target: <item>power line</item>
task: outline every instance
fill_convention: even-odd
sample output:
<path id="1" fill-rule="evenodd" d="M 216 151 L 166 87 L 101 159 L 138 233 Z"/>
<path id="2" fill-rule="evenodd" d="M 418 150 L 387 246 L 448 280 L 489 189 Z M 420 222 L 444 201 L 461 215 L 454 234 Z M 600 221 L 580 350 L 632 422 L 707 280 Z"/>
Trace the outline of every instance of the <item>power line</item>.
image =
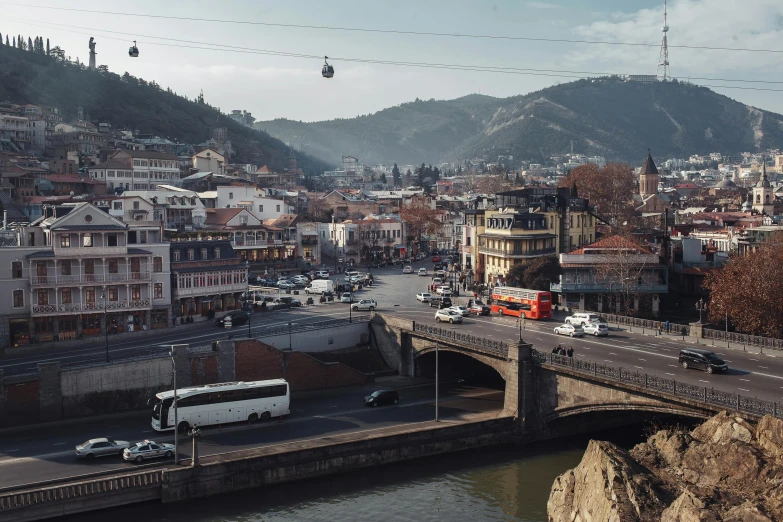
<path id="1" fill-rule="evenodd" d="M 322 60 L 323 56 L 264 49 L 251 48 L 230 45 L 169 38 L 116 31 L 104 31 L 99 29 L 47 22 L 33 22 L 12 17 L 5 17 L 29 25 L 76 34 L 88 35 L 89 34 L 62 28 L 78 28 L 90 31 L 90 34 L 102 34 L 102 38 L 119 41 L 128 41 L 111 35 L 121 34 L 178 43 L 168 43 L 136 40 L 138 44 L 152 45 L 185 49 L 214 51 L 304 59 Z M 602 71 L 583 71 L 548 69 L 524 68 L 461 64 L 401 61 L 352 57 L 330 56 L 331 61 L 409 67 L 438 70 L 450 70 L 531 76 L 577 79 L 606 76 L 628 76 L 631 74 Z M 771 84 L 783 84 L 783 81 L 696 77 L 689 77 L 689 79 L 712 81 Z M 729 85 L 699 84 L 705 87 L 741 90 L 783 92 L 783 89 Z"/>
<path id="2" fill-rule="evenodd" d="M 1 2 L 5 5 L 95 14 L 187 21 L 288 28 L 387 34 L 480 39 L 558 43 L 567 43 L 601 45 L 611 45 L 645 47 L 659 47 L 659 44 L 635 42 L 543 38 L 501 35 L 492 35 L 461 33 L 447 33 L 354 27 L 347 27 L 282 23 L 191 17 L 119 12 L 72 8 L 21 4 Z M 744 48 L 686 45 L 669 45 L 669 48 L 719 51 L 744 52 L 783 53 L 783 49 Z"/>

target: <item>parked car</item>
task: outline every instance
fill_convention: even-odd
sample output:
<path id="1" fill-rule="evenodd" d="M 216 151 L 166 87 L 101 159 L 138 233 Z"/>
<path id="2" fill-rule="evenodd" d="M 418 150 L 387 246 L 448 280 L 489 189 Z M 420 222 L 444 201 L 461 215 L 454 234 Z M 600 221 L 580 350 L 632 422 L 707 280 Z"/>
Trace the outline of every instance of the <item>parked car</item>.
<path id="1" fill-rule="evenodd" d="M 468 308 L 464 306 L 461 306 L 455 305 L 449 308 L 449 309 L 454 311 L 457 312 L 464 317 L 470 316 L 471 314 Z"/>
<path id="2" fill-rule="evenodd" d="M 340 301 L 343 303 L 351 303 L 352 301 L 352 294 L 347 292 L 346 292 L 341 295 Z"/>
<path id="3" fill-rule="evenodd" d="M 356 303 L 351 305 L 351 309 L 354 311 L 364 310 L 373 311 L 377 309 L 378 305 L 376 301 L 372 299 L 363 299 Z"/>
<path id="4" fill-rule="evenodd" d="M 408 265 L 403 268 L 403 274 L 409 274 L 413 273 L 413 269 L 412 266 Z"/>
<path id="5" fill-rule="evenodd" d="M 421 276 L 428 276 L 426 268 L 423 268 L 423 267 L 418 270 L 418 275 Z"/>
<path id="6" fill-rule="evenodd" d="M 418 253 L 416 257 L 416 259 L 417 261 L 425 259 L 426 255 L 427 254 L 422 253 Z"/>
<path id="7" fill-rule="evenodd" d="M 93 459 L 97 457 L 110 456 L 122 456 L 124 450 L 130 446 L 130 442 L 117 440 L 110 438 L 94 438 L 75 446 L 75 456 L 80 459 Z"/>
<path id="8" fill-rule="evenodd" d="M 596 322 L 601 318 L 597 313 L 579 312 L 580 313 L 575 313 L 565 319 L 565 323 L 568 324 L 583 326 L 589 322 Z"/>
<path id="9" fill-rule="evenodd" d="M 149 440 L 135 443 L 123 451 L 123 459 L 126 461 L 132 461 L 137 463 L 141 463 L 145 460 L 155 458 L 170 458 L 174 456 L 174 445 L 166 443 L 159 443 Z"/>
<path id="10" fill-rule="evenodd" d="M 277 307 L 281 308 L 286 307 L 298 307 L 302 306 L 302 302 L 297 299 L 290 297 L 286 296 L 282 296 L 277 298 L 273 301 Z"/>
<path id="11" fill-rule="evenodd" d="M 441 257 L 438 255 L 434 255 L 436 256 L 433 256 L 431 260 L 432 260 L 433 263 L 437 263 L 441 262 Z"/>
<path id="12" fill-rule="evenodd" d="M 216 326 L 223 327 L 225 326 L 224 322 L 226 317 L 231 317 L 231 323 L 232 327 L 246 324 L 249 319 L 249 314 L 244 311 L 236 310 L 227 313 L 223 316 L 215 321 Z"/>
<path id="13" fill-rule="evenodd" d="M 434 275 L 438 277 L 445 277 L 446 273 L 445 271 L 441 269 L 442 270 L 436 270 L 434 271 Z"/>
<path id="14" fill-rule="evenodd" d="M 579 326 L 575 326 L 571 324 L 564 324 L 558 326 L 554 328 L 554 333 L 560 335 L 567 335 L 571 337 L 580 337 L 584 336 L 584 330 Z"/>
<path id="15" fill-rule="evenodd" d="M 602 336 L 608 336 L 608 325 L 597 322 L 590 322 L 582 326 L 585 335 L 593 335 L 597 337 Z"/>
<path id="16" fill-rule="evenodd" d="M 679 358 L 679 362 L 684 369 L 692 368 L 697 369 L 701 369 L 707 373 L 724 372 L 728 372 L 728 366 L 725 361 L 720 358 L 713 352 L 701 349 L 689 348 L 680 350 Z"/>
<path id="17" fill-rule="evenodd" d="M 417 301 L 419 301 L 423 303 L 428 303 L 432 297 L 433 296 L 429 293 L 420 293 L 416 294 L 416 296 Z"/>
<path id="18" fill-rule="evenodd" d="M 440 287 L 442 284 L 443 286 L 443 280 L 439 277 L 435 277 L 432 279 L 432 283 L 431 283 L 433 287 Z"/>
<path id="19" fill-rule="evenodd" d="M 282 280 L 277 283 L 277 288 L 288 290 L 296 288 L 296 284 L 290 281 L 286 280 Z"/>
<path id="20" fill-rule="evenodd" d="M 354 270 L 346 270 L 344 273 L 346 281 L 347 280 L 348 280 L 352 277 L 356 276 L 360 273 L 358 271 Z"/>
<path id="21" fill-rule="evenodd" d="M 444 296 L 450 296 L 453 294 L 452 293 L 451 289 L 445 286 L 439 286 L 436 291 L 437 294 Z"/>
<path id="22" fill-rule="evenodd" d="M 490 315 L 491 309 L 490 307 L 485 305 L 481 304 L 474 303 L 468 307 L 468 311 L 472 314 L 480 316 L 486 316 Z"/>
<path id="23" fill-rule="evenodd" d="M 330 275 L 328 270 L 319 270 L 316 274 L 317 277 L 323 279 L 329 279 L 329 277 Z"/>
<path id="24" fill-rule="evenodd" d="M 378 390 L 365 397 L 365 406 L 378 407 L 376 406 L 387 404 L 398 404 L 399 400 L 399 393 L 395 390 Z"/>
<path id="25" fill-rule="evenodd" d="M 436 322 L 447 322 L 452 324 L 457 323 L 462 323 L 463 319 L 462 315 L 450 308 L 440 309 L 436 312 L 435 317 Z"/>

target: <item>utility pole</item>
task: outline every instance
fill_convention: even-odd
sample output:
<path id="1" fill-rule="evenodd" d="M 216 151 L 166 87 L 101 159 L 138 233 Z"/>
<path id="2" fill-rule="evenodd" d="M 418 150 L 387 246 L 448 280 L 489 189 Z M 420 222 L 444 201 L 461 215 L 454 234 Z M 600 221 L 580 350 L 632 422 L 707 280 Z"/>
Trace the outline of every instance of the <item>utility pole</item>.
<path id="1" fill-rule="evenodd" d="M 438 405 L 439 397 L 439 343 L 436 342 L 435 369 L 435 422 L 439 422 L 439 403 Z"/>
<path id="2" fill-rule="evenodd" d="M 176 466 L 179 462 L 178 443 L 178 434 L 179 430 L 177 404 L 177 386 L 176 363 L 176 352 L 178 348 L 188 349 L 189 345 L 187 344 L 180 344 L 176 345 L 171 345 L 171 349 L 169 353 L 172 362 L 173 378 L 173 384 L 174 388 L 173 393 L 174 421 L 174 435 L 175 453 L 174 463 Z"/>

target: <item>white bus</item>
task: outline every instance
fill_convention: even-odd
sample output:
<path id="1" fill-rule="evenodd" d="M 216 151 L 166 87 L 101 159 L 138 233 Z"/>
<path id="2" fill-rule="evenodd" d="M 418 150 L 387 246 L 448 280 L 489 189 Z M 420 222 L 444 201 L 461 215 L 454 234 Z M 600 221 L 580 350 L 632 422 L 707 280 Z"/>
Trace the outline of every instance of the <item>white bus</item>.
<path id="1" fill-rule="evenodd" d="M 289 387 L 284 378 L 264 381 L 220 383 L 177 389 L 177 418 L 180 431 L 187 432 L 191 426 L 200 427 L 246 421 L 267 420 L 289 414 L 290 396 Z M 152 428 L 158 431 L 174 430 L 174 390 L 158 393 L 149 403 L 153 405 Z"/>

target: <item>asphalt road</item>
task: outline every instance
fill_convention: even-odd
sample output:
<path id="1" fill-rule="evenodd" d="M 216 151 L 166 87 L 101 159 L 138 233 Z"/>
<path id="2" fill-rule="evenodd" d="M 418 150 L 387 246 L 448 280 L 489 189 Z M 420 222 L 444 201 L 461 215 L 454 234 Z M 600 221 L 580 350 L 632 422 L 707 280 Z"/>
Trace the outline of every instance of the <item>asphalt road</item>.
<path id="1" fill-rule="evenodd" d="M 283 420 L 249 425 L 241 423 L 203 429 L 199 442 L 199 455 L 205 456 L 270 445 L 277 445 L 345 433 L 371 431 L 386 427 L 426 422 L 434 419 L 434 386 L 429 384 L 399 388 L 400 405 L 368 408 L 363 405 L 363 397 L 383 386 L 376 384 L 362 387 L 307 394 L 300 398 L 292 397 L 290 415 Z M 136 441 L 150 439 L 160 442 L 173 442 L 173 432 L 154 432 L 150 426 L 151 412 L 137 412 L 132 414 L 84 419 L 51 426 L 0 431 L 0 488 L 111 470 L 132 469 L 137 465 L 125 462 L 118 456 L 103 457 L 92 462 L 77 460 L 73 454 L 73 446 L 90 438 L 110 436 L 117 440 Z M 439 418 L 446 420 L 456 420 L 466 415 L 501 411 L 503 406 L 503 391 L 451 384 L 440 385 Z M 191 450 L 189 438 L 180 445 L 180 455 L 189 459 Z"/>

